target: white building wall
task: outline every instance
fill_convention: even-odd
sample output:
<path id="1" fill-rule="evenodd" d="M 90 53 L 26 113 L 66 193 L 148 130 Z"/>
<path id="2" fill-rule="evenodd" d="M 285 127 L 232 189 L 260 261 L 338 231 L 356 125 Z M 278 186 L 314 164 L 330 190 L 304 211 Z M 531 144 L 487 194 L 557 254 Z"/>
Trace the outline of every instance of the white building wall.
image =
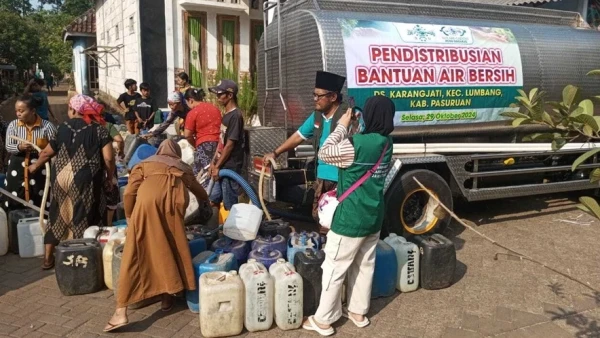
<path id="1" fill-rule="evenodd" d="M 207 66 L 209 70 L 216 70 L 218 66 L 218 58 L 217 15 L 224 15 L 237 16 L 239 20 L 239 72 L 248 72 L 250 69 L 250 56 L 251 20 L 262 20 L 262 10 L 251 9 L 251 0 L 240 0 L 240 5 L 245 7 L 244 11 L 227 9 L 228 4 L 227 0 L 219 7 L 203 5 L 201 0 L 197 5 L 180 6 L 180 0 L 167 0 L 166 11 L 169 12 L 169 6 L 172 10 L 172 17 L 167 18 L 167 33 L 171 28 L 173 32 L 172 40 L 175 53 L 170 61 L 168 57 L 169 71 L 171 71 L 171 63 L 173 70 L 173 79 L 175 69 L 185 69 L 187 65 L 184 64 L 185 42 L 184 19 L 183 15 L 184 11 L 188 10 L 196 12 L 205 12 L 207 19 L 207 27 L 206 42 L 205 46 L 207 55 Z M 166 45 L 169 46 L 168 40 Z"/>
<path id="2" fill-rule="evenodd" d="M 141 43 L 140 39 L 139 6 L 138 0 L 98 0 L 96 4 L 96 16 L 97 44 L 101 47 L 116 47 L 122 45 L 118 50 L 110 54 L 99 55 L 104 61 L 99 62 L 99 86 L 101 91 L 115 98 L 125 91 L 124 81 L 130 77 L 139 83 L 143 82 L 140 47 Z"/>

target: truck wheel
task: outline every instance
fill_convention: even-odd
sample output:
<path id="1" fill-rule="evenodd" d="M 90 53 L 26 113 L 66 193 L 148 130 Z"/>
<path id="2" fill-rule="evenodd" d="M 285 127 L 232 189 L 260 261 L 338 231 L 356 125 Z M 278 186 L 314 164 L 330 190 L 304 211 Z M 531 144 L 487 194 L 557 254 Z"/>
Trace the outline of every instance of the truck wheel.
<path id="1" fill-rule="evenodd" d="M 438 233 L 442 232 L 449 223 L 451 219 L 450 215 L 446 215 L 441 219 L 436 216 L 434 211 L 438 205 L 436 201 L 427 194 L 413 179 L 414 176 L 423 184 L 434 193 L 439 200 L 452 210 L 453 206 L 453 202 L 451 190 L 445 180 L 440 176 L 434 172 L 427 170 L 414 170 L 405 173 L 392 184 L 388 193 L 389 195 L 386 208 L 388 221 L 389 231 L 406 236 L 420 235 L 434 232 Z"/>

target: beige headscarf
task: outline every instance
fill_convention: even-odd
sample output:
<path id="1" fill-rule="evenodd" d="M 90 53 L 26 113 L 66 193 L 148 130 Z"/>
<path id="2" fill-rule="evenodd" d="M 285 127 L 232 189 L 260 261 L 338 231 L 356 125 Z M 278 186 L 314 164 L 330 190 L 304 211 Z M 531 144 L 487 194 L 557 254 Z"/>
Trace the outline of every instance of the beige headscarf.
<path id="1" fill-rule="evenodd" d="M 193 174 L 191 166 L 185 163 L 181 160 L 182 152 L 180 147 L 174 140 L 167 139 L 161 143 L 156 154 L 146 159 L 141 162 L 158 162 L 163 163 L 171 167 L 174 167 L 179 169 L 186 173 Z"/>

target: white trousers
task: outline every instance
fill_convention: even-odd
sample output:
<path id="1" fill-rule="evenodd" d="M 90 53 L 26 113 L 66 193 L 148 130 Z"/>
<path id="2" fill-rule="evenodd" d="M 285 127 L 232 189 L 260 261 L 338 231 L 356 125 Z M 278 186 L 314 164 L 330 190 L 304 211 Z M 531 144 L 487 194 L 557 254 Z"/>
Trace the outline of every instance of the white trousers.
<path id="1" fill-rule="evenodd" d="M 322 265 L 323 272 L 322 279 L 322 291 L 319 306 L 314 316 L 318 323 L 329 325 L 337 321 L 342 315 L 342 305 L 341 298 L 342 288 L 347 272 L 348 274 L 347 296 L 348 310 L 354 314 L 366 315 L 369 309 L 375 262 L 375 250 L 379 239 L 380 233 L 360 238 L 352 238 L 336 234 L 330 230 L 327 235 L 327 241 L 324 249 L 325 255 L 325 260 Z"/>

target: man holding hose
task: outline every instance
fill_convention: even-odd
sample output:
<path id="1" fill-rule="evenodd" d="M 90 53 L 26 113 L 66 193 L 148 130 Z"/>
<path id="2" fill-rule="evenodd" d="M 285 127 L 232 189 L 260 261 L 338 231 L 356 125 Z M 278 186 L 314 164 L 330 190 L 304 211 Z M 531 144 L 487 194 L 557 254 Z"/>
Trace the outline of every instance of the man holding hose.
<path id="1" fill-rule="evenodd" d="M 242 192 L 242 188 L 237 182 L 232 179 L 218 176 L 221 169 L 230 169 L 241 175 L 242 168 L 244 161 L 244 143 L 245 141 L 243 116 L 237 105 L 237 100 L 238 86 L 234 81 L 223 79 L 217 86 L 209 88 L 210 92 L 215 94 L 219 103 L 224 109 L 224 114 L 221 121 L 221 132 L 216 154 L 210 167 L 210 174 L 215 183 L 209 197 L 211 203 L 213 207 L 213 214 L 218 214 L 218 210 L 215 212 L 214 208 L 218 208 L 222 201 L 226 210 L 230 210 L 233 205 L 238 203 L 238 198 Z"/>
<path id="2" fill-rule="evenodd" d="M 315 157 L 324 142 L 335 128 L 339 119 L 345 112 L 341 109 L 342 97 L 341 92 L 345 82 L 346 78 L 342 76 L 328 72 L 318 71 L 316 75 L 315 88 L 313 94 L 313 98 L 315 102 L 315 110 L 300 127 L 297 132 L 288 138 L 285 142 L 270 153 L 265 155 L 263 159 L 264 165 L 270 165 L 270 160 L 275 159 L 280 155 L 295 148 L 308 139 L 312 139 L 313 147 L 315 151 Z M 336 188 L 338 179 L 338 169 L 335 167 L 326 163 L 319 159 L 316 159 L 316 181 L 314 185 L 314 198 L 312 210 L 312 215 L 315 221 L 319 222 L 317 208 L 319 199 L 322 194 Z"/>

